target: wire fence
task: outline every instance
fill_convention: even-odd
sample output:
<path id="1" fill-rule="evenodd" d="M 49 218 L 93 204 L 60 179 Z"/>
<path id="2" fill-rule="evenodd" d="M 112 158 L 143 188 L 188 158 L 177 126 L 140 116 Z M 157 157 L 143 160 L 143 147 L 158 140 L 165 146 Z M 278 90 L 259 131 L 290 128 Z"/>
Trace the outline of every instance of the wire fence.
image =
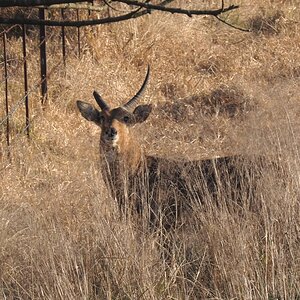
<path id="1" fill-rule="evenodd" d="M 31 129 L 34 118 L 30 108 L 39 104 L 44 110 L 47 102 L 48 84 L 48 79 L 59 70 L 67 68 L 67 46 L 66 44 L 68 32 L 63 25 L 55 30 L 49 30 L 45 25 L 38 25 L 33 28 L 28 25 L 23 24 L 19 25 L 3 26 L 0 32 L 0 136 L 0 140 L 2 152 L 6 152 L 8 157 L 11 158 L 11 148 L 14 142 L 20 137 L 26 135 L 30 140 Z M 49 47 L 50 43 L 54 43 L 62 49 L 56 53 L 55 64 L 50 70 L 48 67 L 47 47 Z M 80 14 L 78 10 L 68 11 L 65 9 L 58 9 L 55 14 L 60 14 L 62 20 L 66 20 L 71 18 L 80 19 Z M 76 39 L 72 38 L 76 44 L 72 47 L 79 58 L 81 54 L 81 41 L 80 28 L 75 28 L 76 32 Z M 44 8 L 33 8 L 36 10 L 40 20 L 44 20 L 55 13 L 52 8 L 51 12 Z M 29 68 L 35 71 L 34 75 L 29 76 Z M 60 37 L 60 42 L 56 39 Z M 31 31 L 30 36 L 27 33 Z M 35 43 L 35 47 L 31 46 Z M 38 68 L 40 72 L 36 72 Z M 16 125 L 16 118 L 18 125 Z"/>

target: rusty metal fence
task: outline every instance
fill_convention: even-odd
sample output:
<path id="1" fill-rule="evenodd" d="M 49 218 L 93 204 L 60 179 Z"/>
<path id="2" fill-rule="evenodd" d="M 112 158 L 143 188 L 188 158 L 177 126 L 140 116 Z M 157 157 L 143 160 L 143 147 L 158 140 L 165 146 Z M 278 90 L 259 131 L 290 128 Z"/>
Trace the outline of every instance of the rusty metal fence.
<path id="1" fill-rule="evenodd" d="M 23 24 L 21 25 L 3 26 L 0 32 L 0 144 L 1 142 L 0 153 L 5 151 L 10 158 L 10 149 L 14 141 L 20 137 L 26 135 L 29 140 L 30 136 L 30 130 L 34 118 L 31 114 L 29 102 L 32 100 L 37 101 L 38 98 L 42 108 L 44 108 L 47 102 L 48 80 L 51 75 L 59 68 L 67 69 L 66 60 L 67 54 L 66 37 L 67 33 L 64 26 L 48 32 L 45 25 L 39 25 L 34 27 Z M 57 52 L 58 60 L 52 69 L 48 69 L 47 48 L 52 36 L 56 36 L 55 43 L 61 45 L 61 51 Z M 81 51 L 81 41 L 80 28 L 74 28 L 73 30 L 76 37 L 72 46 L 76 55 L 80 57 Z M 29 78 L 28 70 L 31 67 L 33 54 L 37 59 L 34 63 L 39 65 L 39 77 Z M 36 46 L 29 50 L 27 46 L 28 40 L 28 28 L 36 33 L 31 35 L 29 40 L 36 39 Z M 18 71 L 20 74 L 20 68 L 22 68 L 22 73 L 17 78 L 22 80 L 22 88 L 20 91 L 20 82 L 17 83 L 19 87 L 17 97 L 15 92 L 16 78 L 14 72 Z M 46 9 L 36 8 L 40 20 L 44 20 L 48 13 Z M 13 120 L 16 114 L 21 115 L 22 123 L 17 126 L 12 126 Z M 77 11 L 67 14 L 68 18 L 72 16 L 79 20 L 81 14 Z M 60 9 L 59 13 L 62 19 L 66 19 L 66 14 L 65 9 Z M 18 36 L 14 41 L 14 45 L 10 45 L 12 36 Z M 18 58 L 11 55 L 12 49 L 14 53 L 19 52 Z M 61 41 L 56 41 L 58 36 Z M 17 45 L 19 49 L 13 48 Z"/>

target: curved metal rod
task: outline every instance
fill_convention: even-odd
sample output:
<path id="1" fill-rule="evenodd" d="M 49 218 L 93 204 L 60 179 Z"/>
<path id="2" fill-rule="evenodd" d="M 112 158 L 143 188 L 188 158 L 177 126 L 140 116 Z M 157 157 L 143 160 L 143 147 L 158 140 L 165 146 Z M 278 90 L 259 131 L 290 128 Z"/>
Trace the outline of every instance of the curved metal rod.
<path id="1" fill-rule="evenodd" d="M 148 65 L 146 76 L 144 81 L 140 89 L 132 99 L 128 101 L 124 106 L 123 104 L 123 108 L 128 109 L 126 110 L 133 108 L 133 107 L 141 97 L 144 92 L 150 76 L 150 66 Z"/>

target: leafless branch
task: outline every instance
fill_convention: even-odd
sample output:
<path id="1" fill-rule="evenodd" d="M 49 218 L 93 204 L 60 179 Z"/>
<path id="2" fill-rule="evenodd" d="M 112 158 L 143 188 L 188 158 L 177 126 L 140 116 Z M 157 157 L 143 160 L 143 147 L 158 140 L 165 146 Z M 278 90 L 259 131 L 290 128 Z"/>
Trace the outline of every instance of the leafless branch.
<path id="1" fill-rule="evenodd" d="M 126 12 L 123 10 L 121 10 L 114 7 L 106 0 L 103 0 L 107 7 L 108 7 L 115 11 L 122 12 Z M 128 12 L 128 11 L 129 10 L 125 11 Z"/>
<path id="2" fill-rule="evenodd" d="M 0 18 L 0 24 L 16 24 L 23 25 L 21 24 L 32 25 L 58 26 L 75 27 L 80 27 L 85 26 L 105 24 L 119 22 L 140 17 L 150 12 L 147 10 L 143 10 L 139 6 L 139 8 L 126 14 L 114 17 L 110 17 L 101 19 L 86 20 L 76 21 L 65 21 L 44 20 L 34 19 L 12 18 Z M 92 9 L 93 7 L 87 4 L 77 5 L 73 4 L 59 4 L 59 8 L 65 8 L 64 5 L 67 5 L 68 8 L 75 8 Z M 163 7 L 167 4 L 172 2 L 175 0 L 164 0 L 159 5 Z M 101 7 L 94 6 L 94 9 L 98 11 Z M 53 5 L 52 7 L 58 7 Z"/>
<path id="3" fill-rule="evenodd" d="M 92 11 L 101 12 L 109 7 L 110 8 L 116 11 L 125 13 L 132 12 L 132 9 L 128 10 L 121 10 L 116 8 L 111 5 L 109 1 L 105 0 L 103 0 L 103 1 L 105 5 L 99 6 L 100 5 L 90 4 L 80 4 L 74 3 L 54 4 L 49 6 L 47 5 L 41 5 L 37 6 L 38 8 L 57 9 L 74 9 L 87 10 Z M 176 0 L 166 0 L 162 2 L 158 5 L 163 6 Z"/>
<path id="4" fill-rule="evenodd" d="M 5 24 L 18 24 L 23 25 L 21 24 L 32 25 L 36 25 L 55 26 L 78 27 L 94 25 L 105 24 L 119 22 L 127 20 L 132 18 L 142 9 L 140 8 L 136 10 L 127 14 L 122 15 L 114 17 L 110 17 L 101 19 L 86 20 L 78 21 L 56 21 L 48 20 L 30 19 L 26 19 L 16 18 L 12 19 L 6 18 L 0 18 L 0 23 Z"/>
<path id="5" fill-rule="evenodd" d="M 136 13 L 133 17 L 133 18 L 137 18 L 143 15 L 148 14 L 152 11 L 147 10 L 143 10 L 141 11 Z M 159 4 L 160 6 L 164 6 L 170 3 L 176 1 L 174 0 L 165 0 L 163 1 Z"/>
<path id="6" fill-rule="evenodd" d="M 16 24 L 56 26 L 83 27 L 84 26 L 106 24 L 124 21 L 132 18 L 136 18 L 144 15 L 154 10 L 166 12 L 174 14 L 184 14 L 190 17 L 194 15 L 210 15 L 216 17 L 221 22 L 235 29 L 242 31 L 249 32 L 250 30 L 239 27 L 229 23 L 220 17 L 221 14 L 227 12 L 237 9 L 239 5 L 231 5 L 227 7 L 224 7 L 224 0 L 221 3 L 221 8 L 213 10 L 190 10 L 172 7 L 166 7 L 167 4 L 172 2 L 175 0 L 166 0 L 156 5 L 150 3 L 150 1 L 142 2 L 134 0 L 110 0 L 110 2 L 117 2 L 139 7 L 135 10 L 118 16 L 99 19 L 75 21 L 60 21 L 48 20 L 12 18 L 0 18 L 0 24 Z M 35 6 L 51 8 L 66 8 L 85 9 L 93 11 L 103 11 L 104 6 L 100 6 L 88 4 L 75 4 L 81 2 L 89 2 L 91 1 L 71 0 L 0 0 L 0 7 L 25 6 Z M 111 6 L 106 0 L 105 5 Z"/>
<path id="7" fill-rule="evenodd" d="M 231 5 L 227 7 L 224 8 L 224 5 L 222 1 L 222 6 L 220 9 L 210 10 L 190 10 L 178 8 L 161 6 L 162 5 L 155 5 L 150 3 L 146 3 L 133 0 L 112 0 L 112 2 L 119 2 L 124 3 L 130 5 L 136 6 L 147 9 L 148 10 L 155 10 L 167 12 L 174 14 L 174 13 L 179 14 L 184 14 L 190 17 L 194 15 L 208 15 L 217 16 L 223 13 L 237 9 L 240 6 L 236 5 Z"/>
<path id="8" fill-rule="evenodd" d="M 90 1 L 74 0 L 30 0 L 1 0 L 0 3 L 0 7 L 9 7 L 20 6 L 25 7 L 38 6 L 42 5 L 49 6 L 55 4 L 73 3 L 84 2 L 88 2 Z"/>

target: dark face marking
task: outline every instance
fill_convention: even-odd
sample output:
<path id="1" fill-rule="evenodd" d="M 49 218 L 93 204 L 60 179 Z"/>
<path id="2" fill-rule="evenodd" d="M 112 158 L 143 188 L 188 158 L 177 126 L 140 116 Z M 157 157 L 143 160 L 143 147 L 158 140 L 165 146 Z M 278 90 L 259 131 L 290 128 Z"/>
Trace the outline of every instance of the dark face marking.
<path id="1" fill-rule="evenodd" d="M 147 119 L 150 114 L 152 110 L 152 105 L 141 105 L 136 107 L 133 113 L 122 107 L 118 107 L 111 110 L 104 110 L 100 112 L 91 105 L 87 103 L 81 101 L 77 101 L 77 105 L 83 117 L 88 120 L 93 122 L 98 125 L 101 129 L 101 141 L 107 145 L 114 147 L 126 144 L 124 140 L 128 139 L 129 133 L 129 127 L 131 127 L 138 123 L 142 123 Z"/>

